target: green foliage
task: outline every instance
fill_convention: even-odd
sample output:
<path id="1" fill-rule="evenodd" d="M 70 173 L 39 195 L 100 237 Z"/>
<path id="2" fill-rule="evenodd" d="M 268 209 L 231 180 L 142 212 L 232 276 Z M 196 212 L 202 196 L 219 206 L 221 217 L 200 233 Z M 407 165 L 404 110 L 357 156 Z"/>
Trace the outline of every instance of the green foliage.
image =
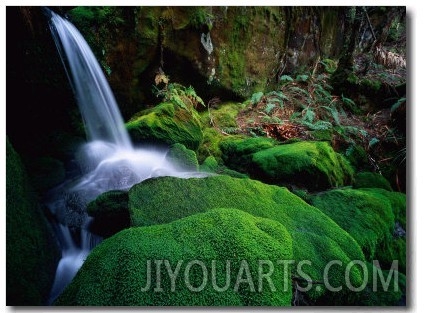
<path id="1" fill-rule="evenodd" d="M 149 143 L 161 143 L 169 145 L 176 143 L 180 143 L 188 148 L 196 151 L 203 139 L 202 129 L 198 113 L 193 109 L 184 108 L 180 105 L 176 104 L 175 101 L 162 103 L 151 109 L 144 110 L 132 118 L 126 125 L 130 135 L 135 142 Z"/>
<path id="2" fill-rule="evenodd" d="M 154 92 L 157 97 L 161 97 L 163 102 L 171 102 L 176 105 L 190 112 L 194 108 L 196 108 L 199 104 L 205 106 L 203 101 L 196 93 L 192 86 L 186 87 L 176 83 L 170 83 L 165 85 L 165 89 L 159 89 L 153 85 L 155 92 Z"/>
<path id="3" fill-rule="evenodd" d="M 256 106 L 261 100 L 264 94 L 262 93 L 264 92 L 258 92 L 254 93 L 251 97 L 251 102 L 253 106 Z"/>
<path id="4" fill-rule="evenodd" d="M 90 228 L 91 231 L 103 237 L 109 237 L 123 229 L 130 226 L 128 207 L 128 193 L 124 191 L 114 190 L 103 193 L 94 200 L 89 203 L 87 207 L 87 213 L 94 218 L 94 220 Z"/>
<path id="5" fill-rule="evenodd" d="M 60 257 L 60 252 L 53 238 L 53 234 L 42 212 L 36 196 L 30 186 L 26 172 L 20 158 L 6 137 L 6 231 L 6 305 L 11 306 L 32 306 L 45 305 L 54 280 L 55 270 Z"/>
<path id="6" fill-rule="evenodd" d="M 350 234 L 358 243 L 361 247 L 367 260 L 373 260 L 375 256 L 378 246 L 383 243 L 386 244 L 392 237 L 392 232 L 394 225 L 395 219 L 392 207 L 388 198 L 383 196 L 379 193 L 368 190 L 344 189 L 342 190 L 333 190 L 316 195 L 312 200 L 312 204 L 333 219 L 336 223 Z"/>
<path id="7" fill-rule="evenodd" d="M 296 81 L 305 82 L 309 79 L 309 75 L 301 74 L 302 75 L 297 75 L 296 77 Z"/>
<path id="8" fill-rule="evenodd" d="M 127 306 L 290 306 L 292 297 L 291 281 L 285 281 L 285 277 L 289 277 L 282 266 L 277 266 L 277 260 L 293 260 L 292 238 L 282 224 L 272 220 L 254 216 L 236 209 L 215 208 L 205 213 L 196 214 L 167 224 L 147 227 L 137 227 L 126 230 L 103 242 L 94 249 L 72 282 L 56 301 L 55 305 Z M 259 264 L 260 260 L 268 260 L 274 264 L 274 272 L 271 276 L 275 291 L 264 278 L 262 287 L 259 293 L 260 268 Z M 245 279 L 237 286 L 237 278 L 242 264 L 247 264 L 253 283 L 253 291 Z M 216 286 L 223 288 L 229 281 L 229 287 L 224 291 L 218 291 L 213 289 L 212 273 L 216 273 Z M 167 261 L 176 278 L 172 281 L 169 274 L 170 269 L 165 266 Z M 151 276 L 151 285 L 145 292 L 147 281 Z M 227 278 L 226 265 L 229 261 L 229 278 Z M 198 292 L 192 291 L 187 287 L 199 288 Z M 263 266 L 264 274 L 269 271 L 269 267 Z M 205 266 L 206 272 L 197 264 L 201 263 Z M 212 262 L 216 263 L 216 268 L 212 270 Z M 160 289 L 156 280 L 160 276 Z M 197 259 L 195 266 L 188 265 Z M 289 288 L 284 289 L 284 283 L 288 284 Z M 148 267 L 149 260 L 151 265 L 149 274 Z M 184 275 L 188 267 L 189 275 Z M 243 270 L 243 279 L 247 274 Z M 179 263 L 181 269 L 176 271 Z M 157 266 L 160 259 L 163 263 Z M 201 287 L 206 278 L 206 284 Z"/>
<path id="9" fill-rule="evenodd" d="M 164 177 L 146 180 L 130 189 L 130 203 L 131 221 L 134 226 L 143 226 L 166 223 L 219 207 L 225 207 L 239 209 L 255 216 L 267 218 L 277 221 L 286 227 L 293 239 L 293 251 L 295 261 L 310 260 L 312 266 L 306 266 L 302 269 L 314 280 L 322 280 L 323 270 L 330 260 L 339 260 L 345 265 L 351 260 L 364 260 L 362 252 L 355 240 L 324 214 L 317 209 L 307 204 L 285 188 L 264 184 L 258 181 L 247 179 L 238 179 L 225 176 L 211 176 L 204 178 L 198 178 L 182 179 L 170 177 Z M 334 266 L 329 273 L 329 282 L 334 286 L 345 285 L 344 267 Z M 314 301 L 327 291 L 313 289 L 308 294 Z M 354 285 L 360 284 L 362 280 L 361 274 L 354 270 L 351 278 Z M 349 291 L 346 287 L 338 296 L 346 295 Z M 196 225 L 192 229 L 200 230 L 203 228 Z M 179 192 L 169 192 L 174 190 Z"/>
<path id="10" fill-rule="evenodd" d="M 319 63 L 323 65 L 325 70 L 328 74 L 332 74 L 336 71 L 337 67 L 337 62 L 331 59 L 324 59 L 320 61 L 321 62 Z"/>
<path id="11" fill-rule="evenodd" d="M 390 191 L 392 191 L 390 184 L 384 176 L 378 173 L 366 172 L 360 172 L 355 175 L 354 179 L 353 188 L 359 189 L 360 188 L 381 188 Z"/>
<path id="12" fill-rule="evenodd" d="M 391 107 L 391 113 L 395 112 L 406 100 L 406 97 L 402 97 L 398 99 Z"/>
<path id="13" fill-rule="evenodd" d="M 301 187 L 305 187 L 311 190 L 321 190 L 332 187 L 342 186 L 350 183 L 352 179 L 353 171 L 348 162 L 339 154 L 334 151 L 328 142 L 299 142 L 295 143 L 282 145 L 267 149 L 262 150 L 253 154 L 252 159 L 252 164 L 248 167 L 254 177 L 270 183 L 289 184 Z"/>
<path id="14" fill-rule="evenodd" d="M 287 75 L 282 75 L 280 78 L 280 83 L 284 84 L 287 83 L 292 82 L 294 81 L 292 77 Z"/>
<path id="15" fill-rule="evenodd" d="M 207 25 L 207 26 L 210 32 L 213 26 L 214 15 L 211 12 L 210 7 L 201 7 L 195 6 L 197 7 L 191 7 L 190 14 L 189 13 L 190 24 L 197 29 L 202 30 L 203 25 Z"/>
<path id="16" fill-rule="evenodd" d="M 198 171 L 199 166 L 195 151 L 188 149 L 182 144 L 176 143 L 171 146 L 166 156 L 167 159 L 169 160 L 181 170 L 186 171 Z"/>

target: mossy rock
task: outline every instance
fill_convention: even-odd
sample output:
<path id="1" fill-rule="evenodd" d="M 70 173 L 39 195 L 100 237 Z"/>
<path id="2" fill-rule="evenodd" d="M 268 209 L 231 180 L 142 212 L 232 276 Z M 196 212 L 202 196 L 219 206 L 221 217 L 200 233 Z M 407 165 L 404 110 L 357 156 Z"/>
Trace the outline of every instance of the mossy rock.
<path id="1" fill-rule="evenodd" d="M 285 145 L 281 145 L 254 153 L 252 157 L 252 163 L 250 167 L 250 171 L 251 177 L 259 179 L 265 182 L 286 185 L 293 185 L 299 187 L 304 187 L 310 190 L 324 190 L 333 187 L 337 187 L 350 184 L 352 180 L 353 173 L 353 169 L 343 156 L 335 152 L 328 142 L 314 142 L 305 141 Z"/>
<path id="2" fill-rule="evenodd" d="M 57 265 L 60 258 L 60 252 L 51 229 L 41 210 L 41 205 L 37 202 L 37 198 L 29 184 L 27 175 L 20 158 L 7 138 L 6 143 L 6 259 L 6 305 L 11 306 L 34 306 L 46 304 L 54 279 Z"/>
<path id="3" fill-rule="evenodd" d="M 220 147 L 220 142 L 225 138 L 223 134 L 219 132 L 214 128 L 204 128 L 203 131 L 204 137 L 201 145 L 198 150 L 198 158 L 199 162 L 203 162 L 207 157 L 212 156 L 216 158 L 217 160 L 221 160 L 222 154 Z"/>
<path id="4" fill-rule="evenodd" d="M 90 202 L 87 207 L 87 213 L 95 219 L 90 226 L 90 230 L 94 233 L 104 237 L 108 237 L 120 231 L 121 230 L 130 226 L 130 219 L 128 209 L 128 192 L 117 190 L 112 190 L 99 195 L 96 199 Z"/>
<path id="5" fill-rule="evenodd" d="M 176 143 L 180 143 L 192 150 L 197 150 L 203 139 L 203 135 L 198 114 L 193 110 L 188 110 L 170 102 L 160 104 L 153 108 L 141 112 L 132 118 L 126 125 L 129 133 L 134 142 L 139 143 L 147 143 L 171 145 Z"/>
<path id="6" fill-rule="evenodd" d="M 405 305 L 404 301 L 406 300 L 406 276 L 403 274 L 395 270 L 383 270 L 379 268 L 371 263 L 366 263 L 368 276 L 368 282 L 365 288 L 361 291 L 359 295 L 358 305 L 365 306 L 401 306 Z"/>
<path id="7" fill-rule="evenodd" d="M 365 260 L 361 249 L 354 239 L 327 216 L 316 208 L 309 205 L 283 187 L 273 186 L 249 179 L 239 179 L 221 175 L 202 178 L 183 179 L 171 177 L 163 177 L 146 180 L 132 187 L 129 192 L 129 205 L 132 226 L 146 226 L 171 222 L 188 216 L 207 211 L 217 207 L 225 207 L 239 209 L 255 216 L 272 219 L 279 222 L 286 227 L 293 239 L 294 260 L 298 262 L 302 260 L 311 260 L 311 266 L 306 266 L 302 269 L 314 280 L 321 280 L 325 266 L 332 260 L 340 260 L 344 265 L 353 260 Z M 331 268 L 330 279 L 331 283 L 342 285 L 345 280 L 344 271 L 339 266 Z M 312 299 L 316 299 L 323 295 L 327 290 L 312 288 L 308 294 Z M 360 285 L 362 278 L 360 273 L 356 271 L 351 271 L 351 281 Z"/>
<path id="8" fill-rule="evenodd" d="M 230 168 L 240 172 L 249 172 L 249 169 L 251 166 L 253 155 L 256 152 L 268 149 L 273 147 L 277 145 L 277 143 L 274 139 L 262 137 L 242 138 L 234 136 L 235 137 L 230 137 L 222 141 L 219 146 L 222 152 L 222 158 L 225 164 Z"/>
<path id="9" fill-rule="evenodd" d="M 236 118 L 239 112 L 243 108 L 243 104 L 239 103 L 223 103 L 225 104 L 220 104 L 218 108 L 210 109 L 206 111 L 201 114 L 202 124 L 207 125 L 213 123 L 213 126 L 217 127 L 222 130 L 227 129 L 237 128 L 238 126 Z"/>
<path id="10" fill-rule="evenodd" d="M 224 175 L 226 175 L 237 178 L 248 178 L 248 175 L 232 170 L 228 168 L 224 165 L 218 163 L 216 159 L 212 156 L 207 157 L 205 161 L 201 164 L 200 169 L 202 172 L 213 173 Z"/>
<path id="11" fill-rule="evenodd" d="M 217 172 L 219 165 L 217 161 L 214 156 L 208 156 L 200 166 L 200 170 L 204 172 Z"/>
<path id="12" fill-rule="evenodd" d="M 351 165 L 357 169 L 362 169 L 362 170 L 371 168 L 370 167 L 367 151 L 366 153 L 365 149 L 362 146 L 354 144 L 349 147 L 346 151 L 345 155 L 347 160 L 349 161 Z"/>
<path id="13" fill-rule="evenodd" d="M 194 151 L 186 148 L 183 144 L 177 143 L 172 145 L 167 153 L 166 158 L 177 167 L 181 170 L 186 171 L 198 171 L 199 167 L 198 161 L 196 155 Z"/>
<path id="14" fill-rule="evenodd" d="M 360 172 L 355 175 L 353 184 L 353 188 L 381 188 L 392 192 L 392 188 L 390 184 L 386 178 L 382 175 L 378 173 L 368 172 Z"/>
<path id="15" fill-rule="evenodd" d="M 391 204 L 388 198 L 378 193 L 367 190 L 345 189 L 332 190 L 318 194 L 312 200 L 312 204 L 334 220 L 337 224 L 349 233 L 359 244 L 368 260 L 373 260 L 378 246 L 384 242 L 388 242 L 392 237 L 392 232 L 394 227 L 395 219 Z"/>
<path id="16" fill-rule="evenodd" d="M 277 266 L 277 260 L 291 260 L 293 256 L 291 236 L 283 225 L 273 220 L 257 217 L 236 209 L 215 208 L 205 213 L 196 214 L 167 224 L 144 227 L 135 227 L 127 229 L 104 241 L 93 250 L 72 282 L 59 297 L 54 304 L 70 306 L 220 306 L 289 306 L 292 298 L 291 280 L 282 266 Z M 274 266 L 270 284 L 262 275 L 270 272 L 270 263 Z M 265 265 L 260 265 L 261 260 L 268 260 Z M 172 281 L 171 277 L 172 271 L 176 278 Z M 215 285 L 223 289 L 218 290 Z"/>
<path id="17" fill-rule="evenodd" d="M 406 221 L 407 213 L 406 194 L 399 192 L 394 192 L 379 188 L 364 188 L 360 190 L 368 191 L 380 194 L 387 198 L 390 202 L 395 217 L 395 221 L 399 223 L 401 227 L 406 231 L 407 227 Z"/>

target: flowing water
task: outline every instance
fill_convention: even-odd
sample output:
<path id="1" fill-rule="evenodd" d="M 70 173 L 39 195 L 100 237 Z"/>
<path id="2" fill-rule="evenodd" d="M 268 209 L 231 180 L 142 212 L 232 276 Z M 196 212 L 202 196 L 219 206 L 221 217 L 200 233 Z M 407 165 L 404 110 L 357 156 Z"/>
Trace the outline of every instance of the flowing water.
<path id="1" fill-rule="evenodd" d="M 149 149 L 141 149 L 133 147 L 114 97 L 100 66 L 89 46 L 75 26 L 65 19 L 46 8 L 49 18 L 50 28 L 58 50 L 80 109 L 87 134 L 87 142 L 75 153 L 75 160 L 79 167 L 80 176 L 71 178 L 48 193 L 46 203 L 58 223 L 54 225 L 62 251 L 62 257 L 57 268 L 55 280 L 51 293 L 49 303 L 53 302 L 56 298 L 71 281 L 92 249 L 100 242 L 101 238 L 94 235 L 89 232 L 90 217 L 86 213 L 87 204 L 102 193 L 111 190 L 127 190 L 135 184 L 152 177 L 162 176 L 191 177 L 195 176 L 200 177 L 205 176 L 199 172 L 191 173 L 178 171 L 166 156 L 167 151 L 153 148 Z"/>

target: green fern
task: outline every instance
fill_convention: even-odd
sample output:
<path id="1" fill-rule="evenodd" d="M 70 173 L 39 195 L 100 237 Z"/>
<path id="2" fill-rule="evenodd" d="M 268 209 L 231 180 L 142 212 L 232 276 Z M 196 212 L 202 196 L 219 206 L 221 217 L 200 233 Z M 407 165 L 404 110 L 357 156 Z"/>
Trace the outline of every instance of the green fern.
<path id="1" fill-rule="evenodd" d="M 302 120 L 307 123 L 312 123 L 315 118 L 315 114 L 316 115 L 313 109 L 309 108 L 307 108 L 304 110 L 304 114 Z"/>
<path id="2" fill-rule="evenodd" d="M 326 106 L 322 106 L 322 108 L 325 108 L 331 115 L 333 119 L 337 125 L 340 125 L 340 121 L 339 112 L 334 107 Z"/>
<path id="3" fill-rule="evenodd" d="M 287 75 L 282 75 L 280 78 L 280 83 L 281 81 L 284 85 L 284 83 L 293 82 L 293 78 Z"/>
<path id="4" fill-rule="evenodd" d="M 252 105 L 255 106 L 260 102 L 264 94 L 262 93 L 264 92 L 257 92 L 253 94 L 251 98 Z"/>
<path id="5" fill-rule="evenodd" d="M 406 97 L 401 97 L 403 98 L 398 99 L 398 101 L 392 105 L 391 109 L 391 113 L 392 113 L 400 107 L 400 105 L 401 105 L 406 101 Z"/>
<path id="6" fill-rule="evenodd" d="M 269 115 L 274 108 L 276 107 L 275 103 L 272 102 L 268 102 L 264 110 L 267 115 Z"/>

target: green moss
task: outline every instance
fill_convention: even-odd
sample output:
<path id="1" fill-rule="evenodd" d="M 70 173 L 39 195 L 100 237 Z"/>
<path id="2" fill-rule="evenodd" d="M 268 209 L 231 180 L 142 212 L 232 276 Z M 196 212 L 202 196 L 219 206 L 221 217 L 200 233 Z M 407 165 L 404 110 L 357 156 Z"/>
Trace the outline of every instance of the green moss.
<path id="1" fill-rule="evenodd" d="M 357 169 L 359 169 L 368 168 L 369 166 L 368 154 L 367 153 L 363 147 L 355 144 L 354 144 L 350 146 L 349 146 L 345 153 L 345 155 L 347 159 L 350 163 L 353 166 Z"/>
<path id="2" fill-rule="evenodd" d="M 87 205 L 87 212 L 90 216 L 94 217 L 94 221 L 91 226 L 91 230 L 92 232 L 104 237 L 108 237 L 116 233 L 121 230 L 130 226 L 130 221 L 128 209 L 128 193 L 124 191 L 114 190 L 103 193 Z"/>
<path id="3" fill-rule="evenodd" d="M 392 191 L 390 184 L 384 176 L 378 173 L 366 172 L 360 172 L 355 175 L 354 179 L 353 188 L 381 188 L 390 191 Z"/>
<path id="4" fill-rule="evenodd" d="M 283 225 L 270 219 L 255 217 L 239 210 L 219 208 L 205 213 L 197 214 L 168 224 L 145 227 L 130 228 L 106 240 L 94 249 L 72 282 L 56 301 L 55 305 L 148 306 L 260 306 L 290 306 L 292 296 L 291 281 L 288 282 L 288 288 L 284 290 L 285 274 L 282 266 L 277 266 L 277 260 L 289 260 L 293 257 L 291 237 Z M 259 293 L 259 260 L 268 260 L 275 264 L 271 278 L 276 290 L 271 291 L 271 286 L 263 278 L 263 288 Z M 237 278 L 242 262 L 248 266 L 252 279 L 254 291 L 251 291 L 248 283 L 242 281 L 236 289 Z M 224 287 L 227 281 L 225 267 L 228 260 L 230 263 L 229 288 L 221 292 L 214 289 L 212 282 L 212 273 L 216 272 L 216 286 Z M 173 272 L 180 261 L 181 266 L 173 285 L 164 262 L 169 262 Z M 206 270 L 206 276 L 199 265 L 189 267 L 188 263 L 195 260 L 204 265 Z M 147 291 L 142 291 L 145 286 L 150 276 L 152 284 Z M 189 284 L 185 281 L 184 271 L 191 269 L 188 276 Z M 199 288 L 198 292 L 189 291 L 188 285 Z M 146 264 L 151 261 L 151 270 L 149 275 Z M 155 260 L 163 262 L 158 270 Z M 156 290 L 158 280 L 163 291 Z M 212 270 L 213 259 L 217 266 L 216 270 Z M 265 273 L 269 271 L 268 266 L 262 266 Z M 201 287 L 206 277 L 206 284 Z"/>
<path id="5" fill-rule="evenodd" d="M 397 230 L 395 229 L 392 237 L 387 242 L 382 242 L 376 254 L 376 259 L 380 260 L 380 263 L 387 268 L 389 268 L 394 260 L 398 260 L 399 264 L 399 271 L 405 274 L 406 273 L 407 259 L 407 251 L 406 249 L 407 245 L 405 236 L 400 236 L 396 234 Z M 405 231 L 407 230 L 406 219 L 406 195 L 399 192 L 392 192 L 379 188 L 368 188 L 366 189 L 360 189 L 370 192 L 380 194 L 388 199 L 391 205 L 396 223 L 398 223 L 397 227 L 401 227 Z"/>
<path id="6" fill-rule="evenodd" d="M 201 115 L 202 122 L 205 126 L 211 123 L 211 119 L 213 121 L 213 125 L 221 129 L 230 128 L 234 128 L 238 126 L 237 123 L 236 118 L 239 112 L 243 107 L 241 103 L 227 103 L 223 104 L 220 104 L 218 108 L 203 112 Z"/>
<path id="7" fill-rule="evenodd" d="M 333 138 L 333 133 L 331 129 L 327 129 L 325 130 L 318 130 L 310 131 L 309 133 L 312 137 L 314 140 L 321 141 L 331 141 Z"/>
<path id="8" fill-rule="evenodd" d="M 344 189 L 342 190 L 333 190 L 316 195 L 312 200 L 312 204 L 333 219 L 336 223 L 350 234 L 358 243 L 361 247 L 367 259 L 371 260 L 374 258 L 378 245 L 391 239 L 394 225 L 394 216 L 390 200 L 378 193 L 366 190 Z"/>
<path id="9" fill-rule="evenodd" d="M 401 227 L 406 230 L 407 229 L 406 220 L 407 211 L 406 200 L 406 194 L 398 192 L 391 192 L 384 189 L 378 188 L 367 188 L 363 190 L 366 190 L 383 195 L 384 196 L 390 201 L 395 218 L 395 221 L 399 222 Z"/>
<path id="10" fill-rule="evenodd" d="M 51 230 L 42 212 L 36 196 L 29 185 L 28 178 L 20 158 L 13 148 L 8 139 L 6 139 L 6 255 L 6 305 L 11 306 L 22 306 L 27 305 L 31 306 L 42 305 L 46 303 L 54 278 L 56 267 L 60 257 L 60 253 L 55 241 Z"/>
<path id="11" fill-rule="evenodd" d="M 339 260 L 344 264 L 354 259 L 364 260 L 362 251 L 354 239 L 343 230 L 332 220 L 317 209 L 307 204 L 285 188 L 268 185 L 249 179 L 237 179 L 222 175 L 203 178 L 182 179 L 167 177 L 146 180 L 130 189 L 130 200 L 129 204 L 132 226 L 143 226 L 166 223 L 198 213 L 208 211 L 216 207 L 226 207 L 239 209 L 255 216 L 269 218 L 279 222 L 285 226 L 293 238 L 295 261 L 310 260 L 312 265 L 303 268 L 306 273 L 316 280 L 322 279 L 323 270 L 330 260 Z M 339 267 L 331 267 L 330 282 L 340 285 L 344 283 L 344 271 Z M 310 297 L 316 299 L 326 291 L 314 289 L 310 291 Z M 361 283 L 361 275 L 356 271 L 352 271 L 352 282 Z"/>
<path id="12" fill-rule="evenodd" d="M 352 181 L 353 170 L 344 157 L 334 151 L 328 142 L 299 142 L 297 143 L 282 145 L 254 153 L 252 157 L 252 163 L 250 167 L 251 176 L 267 182 L 294 185 L 300 187 L 305 187 L 311 190 L 321 190 L 348 184 Z"/>
<path id="13" fill-rule="evenodd" d="M 180 143 L 192 150 L 197 150 L 203 138 L 203 134 L 201 128 L 198 115 L 195 111 L 182 108 L 172 103 L 162 103 L 152 109 L 146 110 L 140 113 L 129 121 L 126 125 L 132 139 L 136 142 L 140 142 L 145 143 L 150 142 L 171 145 L 175 143 Z"/>
<path id="14" fill-rule="evenodd" d="M 217 161 L 214 156 L 208 156 L 200 166 L 200 170 L 204 172 L 216 172 L 218 169 L 219 165 Z"/>
<path id="15" fill-rule="evenodd" d="M 222 152 L 220 148 L 220 142 L 225 138 L 223 134 L 219 132 L 214 128 L 205 128 L 203 131 L 203 140 L 201 145 L 198 150 L 198 158 L 199 162 L 203 162 L 208 156 L 214 156 L 216 159 L 221 160 Z"/>
<path id="16" fill-rule="evenodd" d="M 174 164 L 180 169 L 186 171 L 198 171 L 199 167 L 198 161 L 196 155 L 196 153 L 192 150 L 188 149 L 183 145 L 179 143 L 175 143 L 177 144 L 172 145 L 166 156 L 166 158 Z"/>
<path id="17" fill-rule="evenodd" d="M 242 172 L 248 172 L 248 168 L 250 167 L 252 160 L 253 153 L 273 147 L 278 143 L 274 139 L 262 137 L 245 138 L 235 137 L 229 137 L 221 142 L 219 146 L 222 152 L 222 158 L 225 164 L 229 167 L 235 170 Z"/>
<path id="18" fill-rule="evenodd" d="M 406 305 L 401 303 L 402 301 L 402 296 L 406 297 L 406 276 L 396 271 L 393 271 L 377 269 L 372 263 L 367 263 L 368 283 L 359 295 L 359 301 L 358 305 L 369 306 L 393 306 Z M 383 286 L 383 284 L 380 275 L 382 275 L 385 282 L 389 282 L 387 286 Z M 377 278 L 377 280 L 373 280 L 374 274 Z M 381 274 L 378 274 L 380 270 Z"/>
<path id="19" fill-rule="evenodd" d="M 379 91 L 381 87 L 381 81 L 377 80 L 374 80 L 366 78 L 360 80 L 359 84 L 369 88 L 374 91 Z"/>

